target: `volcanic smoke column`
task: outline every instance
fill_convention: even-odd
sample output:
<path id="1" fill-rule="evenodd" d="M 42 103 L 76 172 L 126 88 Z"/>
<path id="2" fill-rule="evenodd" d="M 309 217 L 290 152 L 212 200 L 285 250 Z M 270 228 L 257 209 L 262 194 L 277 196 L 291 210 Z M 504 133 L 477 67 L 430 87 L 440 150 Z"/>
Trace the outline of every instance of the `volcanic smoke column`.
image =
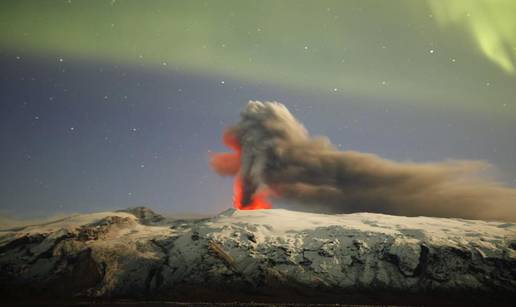
<path id="1" fill-rule="evenodd" d="M 383 159 L 377 155 L 352 151 L 338 151 L 327 138 L 310 136 L 302 124 L 280 103 L 251 101 L 241 114 L 240 122 L 226 130 L 224 134 L 224 142 L 234 153 L 217 153 L 212 156 L 211 165 L 219 175 L 235 177 L 234 190 L 235 207 L 241 209 L 259 209 L 272 208 L 266 197 L 272 195 L 305 210 L 330 213 L 375 212 L 412 216 L 432 216 L 507 220 L 516 221 L 516 190 L 477 174 L 487 168 L 488 164 L 482 161 L 460 160 L 426 163 L 400 162 Z"/>
<path id="2" fill-rule="evenodd" d="M 268 199 L 270 192 L 266 186 L 262 186 L 258 191 L 259 185 L 247 172 L 241 173 L 249 169 L 241 167 L 242 163 L 242 149 L 241 144 L 234 128 L 225 131 L 223 139 L 225 145 L 233 150 L 235 153 L 214 153 L 211 158 L 211 164 L 218 174 L 224 176 L 234 176 L 234 193 L 233 197 L 234 207 L 238 209 L 245 210 L 269 209 L 272 207 Z"/>

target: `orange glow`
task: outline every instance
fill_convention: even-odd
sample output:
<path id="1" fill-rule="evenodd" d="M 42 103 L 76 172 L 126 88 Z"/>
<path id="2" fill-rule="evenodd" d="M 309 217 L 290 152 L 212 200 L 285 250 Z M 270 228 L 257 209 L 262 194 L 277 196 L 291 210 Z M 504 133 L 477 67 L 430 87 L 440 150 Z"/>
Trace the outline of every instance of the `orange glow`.
<path id="1" fill-rule="evenodd" d="M 233 198 L 234 204 L 235 209 L 246 210 L 271 209 L 272 207 L 270 203 L 267 198 L 268 198 L 269 194 L 268 190 L 259 190 L 253 195 L 252 202 L 246 205 L 242 204 L 243 190 L 243 182 L 241 177 L 237 174 L 234 181 L 234 194 Z"/>
<path id="2" fill-rule="evenodd" d="M 271 204 L 268 200 L 268 196 L 270 195 L 270 191 L 267 189 L 261 189 L 256 192 L 255 193 L 252 198 L 252 202 L 248 204 L 242 204 L 243 194 L 244 189 L 243 185 L 243 181 L 241 177 L 239 172 L 235 175 L 234 184 L 234 193 L 233 197 L 234 207 L 241 210 L 249 210 L 268 209 L 273 208 Z M 223 138 L 224 144 L 235 151 L 235 154 L 228 154 L 225 156 L 220 156 L 220 159 L 226 159 L 229 161 L 225 165 L 229 165 L 230 160 L 236 161 L 238 166 L 240 166 L 241 148 L 238 138 L 230 131 L 226 131 Z M 228 172 L 232 171 L 232 166 L 227 166 Z M 221 169 L 222 173 L 225 171 Z M 220 163 L 221 165 L 224 163 Z"/>
<path id="3" fill-rule="evenodd" d="M 230 130 L 226 130 L 224 133 L 223 138 L 223 143 L 230 148 L 234 150 L 240 156 L 241 146 L 238 139 Z"/>

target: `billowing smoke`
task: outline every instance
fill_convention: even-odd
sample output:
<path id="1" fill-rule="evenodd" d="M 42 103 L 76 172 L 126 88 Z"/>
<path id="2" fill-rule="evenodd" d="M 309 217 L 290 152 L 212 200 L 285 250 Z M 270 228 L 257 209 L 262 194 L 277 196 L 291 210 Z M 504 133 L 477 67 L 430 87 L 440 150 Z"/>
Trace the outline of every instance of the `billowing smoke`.
<path id="1" fill-rule="evenodd" d="M 304 210 L 331 213 L 340 213 L 364 211 L 413 216 L 429 216 L 508 220 L 516 221 L 516 190 L 480 176 L 479 173 L 490 165 L 480 161 L 449 161 L 438 163 L 403 163 L 383 159 L 376 155 L 351 151 L 338 151 L 326 137 L 312 137 L 282 104 L 275 102 L 265 102 L 251 101 L 241 115 L 241 120 L 225 132 L 225 143 L 235 150 L 235 154 L 215 154 L 212 158 L 212 166 L 219 174 L 237 176 L 236 186 L 241 185 L 241 194 L 237 205 L 244 209 L 253 202 L 256 195 L 266 192 L 291 203 L 302 206 Z"/>

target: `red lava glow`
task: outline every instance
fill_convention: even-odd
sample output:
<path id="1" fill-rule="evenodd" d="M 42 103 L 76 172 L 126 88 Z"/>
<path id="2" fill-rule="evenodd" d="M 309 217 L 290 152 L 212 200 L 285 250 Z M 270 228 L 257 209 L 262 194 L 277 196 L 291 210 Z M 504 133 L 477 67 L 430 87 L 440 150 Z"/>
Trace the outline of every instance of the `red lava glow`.
<path id="1" fill-rule="evenodd" d="M 233 197 L 234 207 L 241 210 L 248 210 L 269 209 L 273 207 L 267 198 L 270 194 L 269 190 L 265 188 L 260 189 L 253 195 L 251 203 L 247 204 L 242 203 L 244 187 L 242 178 L 241 178 L 239 170 L 237 168 L 234 181 L 234 193 Z M 235 164 L 240 166 L 241 148 L 238 138 L 233 133 L 226 131 L 223 138 L 224 144 L 235 151 L 234 155 L 230 154 L 222 155 L 219 154 L 220 159 L 227 158 L 226 168 L 225 172 L 228 173 L 232 171 L 232 164 L 231 159 L 236 162 Z"/>
<path id="2" fill-rule="evenodd" d="M 234 182 L 234 191 L 233 200 L 235 209 L 246 210 L 271 209 L 273 207 L 268 200 L 269 192 L 266 190 L 259 190 L 253 195 L 252 202 L 246 205 L 242 204 L 243 190 L 243 182 L 240 176 L 236 175 Z"/>

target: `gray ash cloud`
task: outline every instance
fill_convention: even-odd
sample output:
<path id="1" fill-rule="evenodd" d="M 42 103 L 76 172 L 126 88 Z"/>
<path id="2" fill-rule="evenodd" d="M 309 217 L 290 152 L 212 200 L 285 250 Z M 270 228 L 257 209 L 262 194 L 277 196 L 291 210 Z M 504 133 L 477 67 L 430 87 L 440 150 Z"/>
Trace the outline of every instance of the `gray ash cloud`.
<path id="1" fill-rule="evenodd" d="M 226 138 L 238 143 L 240 147 L 240 155 L 216 154 L 212 160 L 212 167 L 221 175 L 241 175 L 244 185 L 243 204 L 249 202 L 258 188 L 265 187 L 273 191 L 276 196 L 305 210 L 329 213 L 342 213 L 363 211 L 412 216 L 429 216 L 483 219 L 516 220 L 516 190 L 481 175 L 490 165 L 484 161 L 455 160 L 433 163 L 398 162 L 384 159 L 374 154 L 337 150 L 326 137 L 312 137 L 301 123 L 297 121 L 284 105 L 276 102 L 265 102 L 251 101 L 242 113 L 240 121 L 226 131 Z M 239 168 L 234 164 L 239 161 Z"/>

